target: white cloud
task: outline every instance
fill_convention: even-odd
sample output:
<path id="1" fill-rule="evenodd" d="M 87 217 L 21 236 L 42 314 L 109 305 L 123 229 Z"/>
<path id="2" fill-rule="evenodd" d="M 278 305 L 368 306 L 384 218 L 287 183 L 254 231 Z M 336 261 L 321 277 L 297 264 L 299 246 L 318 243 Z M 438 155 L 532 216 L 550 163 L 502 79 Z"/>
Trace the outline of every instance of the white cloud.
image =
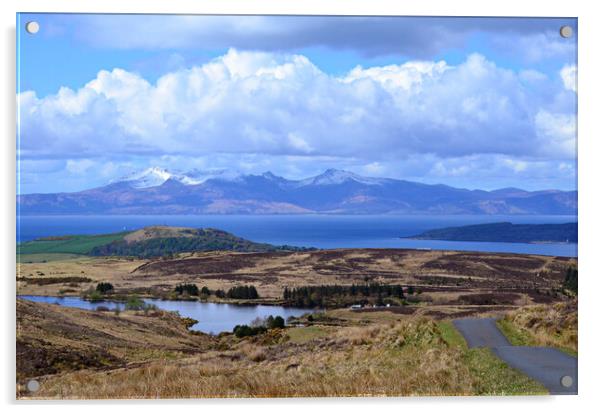
<path id="1" fill-rule="evenodd" d="M 22 157 L 28 158 L 76 158 L 174 155 L 199 156 L 218 153 L 337 157 L 362 159 L 368 163 L 420 154 L 433 154 L 442 158 L 486 154 L 539 157 L 550 156 L 566 159 L 574 157 L 574 114 L 561 112 L 540 96 L 537 89 L 524 84 L 525 76 L 497 66 L 480 55 L 472 55 L 455 67 L 443 62 L 420 61 L 374 68 L 356 68 L 341 77 L 324 74 L 304 56 L 232 51 L 201 66 L 167 73 L 152 84 L 138 75 L 121 69 L 99 72 L 96 78 L 77 91 L 64 88 L 54 95 L 39 99 L 33 91 L 19 94 Z"/>
<path id="2" fill-rule="evenodd" d="M 572 154 L 572 158 L 576 156 L 576 118 L 575 114 L 552 113 L 542 110 L 537 113 L 535 119 L 536 131 L 538 140 L 541 144 L 540 149 L 541 154 L 545 156 L 559 157 L 568 154 Z"/>
<path id="3" fill-rule="evenodd" d="M 575 65 L 565 65 L 560 72 L 560 73 L 565 89 L 575 92 L 577 92 L 577 70 Z"/>

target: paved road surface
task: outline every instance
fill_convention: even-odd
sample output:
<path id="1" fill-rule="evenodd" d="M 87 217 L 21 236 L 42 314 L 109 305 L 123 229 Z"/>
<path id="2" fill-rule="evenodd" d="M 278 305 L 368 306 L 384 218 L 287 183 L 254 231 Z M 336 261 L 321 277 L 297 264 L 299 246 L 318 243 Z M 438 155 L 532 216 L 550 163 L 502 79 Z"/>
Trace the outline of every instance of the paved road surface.
<path id="1" fill-rule="evenodd" d="M 491 318 L 473 319 L 462 319 L 454 320 L 454 324 L 466 340 L 469 348 L 480 347 L 490 347 L 494 353 L 509 365 L 543 384 L 552 394 L 577 394 L 577 359 L 561 351 L 552 348 L 542 347 L 512 346 L 496 326 L 495 319 Z M 561 378 L 567 375 L 573 379 L 570 386 L 566 387 L 561 384 Z"/>
<path id="2" fill-rule="evenodd" d="M 512 346 L 497 327 L 495 318 L 472 318 L 470 319 L 462 319 L 454 320 L 455 327 L 459 330 L 466 340 L 469 348 L 480 347 L 491 347 Z"/>

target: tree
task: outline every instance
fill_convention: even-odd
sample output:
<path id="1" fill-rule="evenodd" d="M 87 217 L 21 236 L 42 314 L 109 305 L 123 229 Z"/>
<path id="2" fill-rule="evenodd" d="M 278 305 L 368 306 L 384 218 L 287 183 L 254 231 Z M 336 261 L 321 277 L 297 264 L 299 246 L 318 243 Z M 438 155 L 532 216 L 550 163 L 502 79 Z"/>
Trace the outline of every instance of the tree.
<path id="1" fill-rule="evenodd" d="M 201 288 L 200 293 L 202 295 L 208 296 L 211 295 L 211 292 L 208 287 L 205 286 Z"/>
<path id="2" fill-rule="evenodd" d="M 284 328 L 285 326 L 285 321 L 281 316 L 277 316 L 275 317 L 269 316 L 267 320 L 267 328 L 269 329 L 280 328 Z"/>
<path id="3" fill-rule="evenodd" d="M 198 287 L 194 284 L 180 284 L 175 287 L 175 292 L 181 295 L 185 293 L 192 296 L 197 296 L 199 295 L 199 291 Z"/>
<path id="4" fill-rule="evenodd" d="M 233 332 L 234 333 L 236 337 L 240 338 L 250 336 L 254 336 L 258 334 L 263 333 L 267 330 L 264 326 L 252 327 L 251 327 L 247 325 L 238 325 L 234 327 Z"/>
<path id="5" fill-rule="evenodd" d="M 104 294 L 106 293 L 114 290 L 114 288 L 112 284 L 107 282 L 101 282 L 97 284 L 96 289 L 99 293 Z"/>
<path id="6" fill-rule="evenodd" d="M 237 286 L 229 289 L 226 295 L 228 298 L 237 299 L 255 299 L 259 298 L 256 288 L 253 286 Z"/>

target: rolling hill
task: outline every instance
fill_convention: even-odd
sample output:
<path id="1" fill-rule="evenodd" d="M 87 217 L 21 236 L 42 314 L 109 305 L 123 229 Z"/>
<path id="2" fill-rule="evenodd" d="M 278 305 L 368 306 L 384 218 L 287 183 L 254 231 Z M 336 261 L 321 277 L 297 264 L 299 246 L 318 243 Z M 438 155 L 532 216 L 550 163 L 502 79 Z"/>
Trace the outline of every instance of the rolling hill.
<path id="1" fill-rule="evenodd" d="M 179 227 L 157 226 L 151 226 L 136 231 L 99 235 L 78 235 L 41 238 L 18 245 L 18 254 L 79 254 L 95 256 L 132 256 L 146 258 L 153 257 L 168 256 L 183 252 L 206 251 L 268 252 L 281 251 L 300 251 L 306 249 L 289 246 L 277 246 L 249 241 L 224 231 L 208 228 L 199 229 Z"/>

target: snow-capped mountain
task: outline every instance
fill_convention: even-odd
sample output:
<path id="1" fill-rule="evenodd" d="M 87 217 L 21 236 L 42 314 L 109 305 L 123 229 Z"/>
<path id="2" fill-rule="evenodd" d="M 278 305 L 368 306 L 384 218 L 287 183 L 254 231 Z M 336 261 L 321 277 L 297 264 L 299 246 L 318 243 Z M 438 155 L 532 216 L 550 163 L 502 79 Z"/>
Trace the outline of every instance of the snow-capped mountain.
<path id="1" fill-rule="evenodd" d="M 239 172 L 227 170 L 214 170 L 204 171 L 195 169 L 185 173 L 174 171 L 170 171 L 166 169 L 158 167 L 152 167 L 139 171 L 137 171 L 116 180 L 111 181 L 110 183 L 127 183 L 130 187 L 138 189 L 156 187 L 162 185 L 169 180 L 177 181 L 185 185 L 198 185 L 210 179 L 215 179 L 227 181 L 234 181 L 238 179 L 242 176 Z"/>
<path id="2" fill-rule="evenodd" d="M 329 169 L 317 176 L 309 178 L 299 181 L 298 186 L 317 185 L 337 185 L 351 181 L 367 185 L 381 185 L 386 181 L 385 179 L 377 178 L 364 177 L 348 171 L 333 169 Z"/>
<path id="3" fill-rule="evenodd" d="M 316 176 L 299 180 L 290 180 L 268 172 L 257 175 L 247 175 L 227 170 L 194 170 L 184 173 L 153 167 L 131 174 L 108 185 L 75 193 L 18 195 L 17 199 L 21 214 L 259 214 L 329 213 L 334 214 L 524 214 L 574 215 L 577 211 L 577 192 L 552 190 L 530 192 L 514 188 L 492 191 L 459 189 L 443 185 L 430 185 L 397 179 L 364 177 L 348 171 L 330 169 Z"/>
<path id="4" fill-rule="evenodd" d="M 121 178 L 110 182 L 111 183 L 127 182 L 132 188 L 138 188 L 136 189 L 158 186 L 166 182 L 167 180 L 172 178 L 173 174 L 165 169 L 157 167 L 153 167 L 134 172 Z"/>

